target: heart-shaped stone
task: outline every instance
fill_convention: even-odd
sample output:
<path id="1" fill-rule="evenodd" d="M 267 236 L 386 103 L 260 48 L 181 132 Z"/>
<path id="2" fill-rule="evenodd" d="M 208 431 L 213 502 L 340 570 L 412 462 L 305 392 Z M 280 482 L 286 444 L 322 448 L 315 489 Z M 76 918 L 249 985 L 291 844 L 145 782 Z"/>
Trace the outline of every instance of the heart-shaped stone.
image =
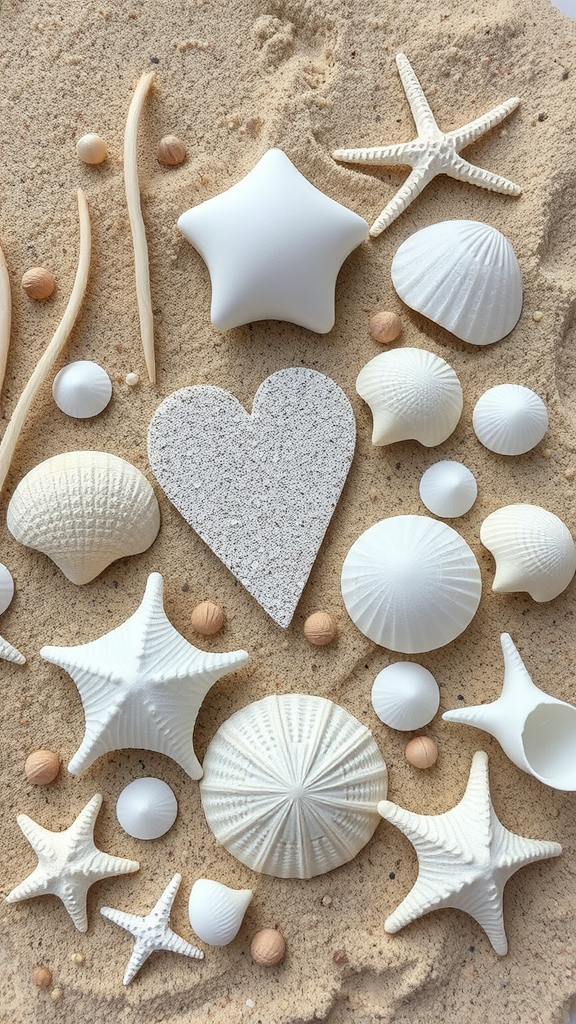
<path id="1" fill-rule="evenodd" d="M 150 423 L 148 443 L 150 465 L 160 485 L 179 512 L 269 614 L 284 629 L 289 625 L 340 495 L 353 458 L 355 442 L 355 420 L 349 401 L 341 389 L 331 378 L 308 368 L 290 368 L 274 373 L 263 382 L 256 394 L 250 415 L 233 395 L 218 387 L 203 385 L 184 388 L 165 398 Z"/>

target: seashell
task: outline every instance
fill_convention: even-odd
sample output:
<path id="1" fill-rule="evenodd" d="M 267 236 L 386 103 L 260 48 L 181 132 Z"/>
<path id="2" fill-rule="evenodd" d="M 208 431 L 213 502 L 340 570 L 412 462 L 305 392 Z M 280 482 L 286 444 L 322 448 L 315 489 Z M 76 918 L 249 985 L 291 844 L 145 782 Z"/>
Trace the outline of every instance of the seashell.
<path id="1" fill-rule="evenodd" d="M 520 268 L 511 244 L 498 230 L 482 222 L 463 220 L 449 220 L 430 225 L 413 234 L 401 244 L 392 261 L 391 270 L 392 282 L 399 296 L 407 305 L 468 343 L 481 346 L 494 343 L 510 333 L 519 319 L 522 307 L 522 281 Z"/>
<path id="2" fill-rule="evenodd" d="M 91 581 L 116 559 L 143 552 L 154 542 L 160 526 L 159 506 L 152 487 L 140 471 L 125 460 L 109 453 L 94 451 L 73 451 L 52 457 L 33 468 L 18 484 L 8 506 L 7 525 L 15 539 L 26 546 L 48 555 L 71 582 L 81 585 Z"/>
<path id="3" fill-rule="evenodd" d="M 370 731 L 345 710 L 323 697 L 296 694 L 268 696 L 237 711 L 218 730 L 206 751 L 200 788 L 205 817 L 216 838 L 231 854 L 253 870 L 284 878 L 308 878 L 327 872 L 351 860 L 370 839 L 378 823 L 377 804 L 387 789 L 387 770 Z"/>
<path id="4" fill-rule="evenodd" d="M 460 382 L 454 370 L 445 360 L 428 351 L 412 348 L 403 348 L 380 353 L 363 367 L 356 380 L 356 392 L 369 404 L 373 418 L 372 445 L 382 445 L 413 439 L 428 447 L 438 445 L 447 439 L 457 426 L 463 408 L 463 397 Z"/>
<path id="5" fill-rule="evenodd" d="M 542 440 L 548 428 L 548 418 L 545 404 L 537 394 L 523 385 L 511 384 L 502 384 L 489 389 L 479 399 L 473 411 L 473 427 L 478 439 L 488 450 L 501 455 L 515 456 L 528 452 Z"/>
<path id="6" fill-rule="evenodd" d="M 65 365 L 54 378 L 52 390 L 54 400 L 59 409 L 67 415 L 74 418 L 88 418 L 96 416 L 106 408 L 112 395 L 112 383 L 106 371 L 94 361 L 80 360 Z"/>
<path id="7" fill-rule="evenodd" d="M 14 583 L 13 578 L 9 570 L 4 564 L 0 563 L 0 615 L 6 611 L 10 605 L 14 594 Z"/>
<path id="8" fill-rule="evenodd" d="M 496 571 L 492 589 L 498 593 L 526 592 L 537 602 L 551 601 L 565 590 L 576 572 L 576 548 L 570 532 L 560 518 L 540 506 L 529 504 L 513 504 L 501 508 L 492 513 L 483 521 L 480 531 L 481 542 L 492 554 L 496 563 Z"/>
<path id="9" fill-rule="evenodd" d="M 150 840 L 159 838 L 171 828 L 176 819 L 178 807 L 175 795 L 169 785 L 160 779 L 149 777 L 136 779 L 125 787 L 120 794 L 116 806 L 116 815 L 119 823 L 128 835 L 141 840 Z"/>
<path id="10" fill-rule="evenodd" d="M 191 926 L 200 939 L 210 945 L 225 946 L 235 938 L 241 926 L 247 908 L 253 896 L 252 890 L 236 890 L 216 881 L 202 878 L 197 880 L 193 885 L 189 900 L 189 917 Z"/>
<path id="11" fill-rule="evenodd" d="M 451 460 L 444 460 L 431 465 L 425 472 L 420 480 L 419 491 L 420 497 L 424 505 L 432 514 L 444 518 L 454 518 L 464 515 L 472 508 L 477 496 L 477 485 L 474 476 L 466 466 L 459 462 Z"/>
<path id="12" fill-rule="evenodd" d="M 388 666 L 377 675 L 372 686 L 371 697 L 373 707 L 378 717 L 386 726 L 401 731 L 410 731 L 419 729 L 428 724 L 434 717 L 439 707 L 440 695 L 438 685 L 433 675 L 423 666 L 409 662 L 398 662 Z"/>
<path id="13" fill-rule="evenodd" d="M 462 537 L 446 524 L 425 516 L 406 515 L 389 518 L 377 523 L 362 534 L 352 546 L 344 561 L 341 578 L 342 595 L 349 615 L 359 630 L 374 642 L 400 653 L 415 654 L 436 649 L 450 643 L 469 625 L 478 607 L 481 594 L 481 575 L 475 556 Z"/>

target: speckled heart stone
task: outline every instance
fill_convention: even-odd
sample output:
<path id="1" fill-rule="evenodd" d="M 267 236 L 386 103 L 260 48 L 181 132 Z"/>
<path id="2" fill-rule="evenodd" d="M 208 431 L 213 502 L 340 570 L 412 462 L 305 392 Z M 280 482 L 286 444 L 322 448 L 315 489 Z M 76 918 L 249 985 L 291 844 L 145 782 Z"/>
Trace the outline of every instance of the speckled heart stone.
<path id="1" fill-rule="evenodd" d="M 251 415 L 230 393 L 218 387 L 203 385 L 184 388 L 168 396 L 157 409 L 149 428 L 148 444 L 150 465 L 157 480 L 172 504 L 264 609 L 284 629 L 290 623 L 344 485 L 354 455 L 355 421 L 350 403 L 341 388 L 329 377 L 308 368 L 290 368 L 274 373 L 263 382 L 256 394 Z"/>

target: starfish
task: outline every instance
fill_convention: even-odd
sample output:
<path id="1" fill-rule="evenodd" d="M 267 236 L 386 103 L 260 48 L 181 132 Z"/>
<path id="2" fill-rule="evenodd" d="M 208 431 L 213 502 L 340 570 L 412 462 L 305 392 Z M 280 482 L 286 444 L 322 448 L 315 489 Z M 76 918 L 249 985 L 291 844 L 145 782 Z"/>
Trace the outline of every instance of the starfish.
<path id="1" fill-rule="evenodd" d="M 105 906 L 100 911 L 103 916 L 131 933 L 136 940 L 134 948 L 124 975 L 123 982 L 125 986 L 129 984 L 152 953 L 158 951 L 169 951 L 198 959 L 204 959 L 204 953 L 173 932 L 169 926 L 170 913 L 181 881 L 181 875 L 177 873 L 169 883 L 151 911 L 145 917 L 127 913 Z"/>
<path id="2" fill-rule="evenodd" d="M 4 660 L 18 664 L 23 664 L 26 662 L 26 658 L 14 647 L 6 640 L 0 636 L 0 660 Z"/>
<path id="3" fill-rule="evenodd" d="M 417 130 L 417 137 L 410 142 L 363 149 L 342 149 L 332 152 L 335 160 L 351 163 L 365 163 L 377 166 L 394 164 L 409 165 L 413 168 L 408 178 L 371 227 L 370 236 L 375 238 L 399 216 L 434 177 L 442 173 L 462 181 L 466 181 L 492 191 L 519 196 L 521 188 L 506 178 L 469 163 L 459 155 L 461 151 L 502 121 L 520 104 L 519 97 L 510 98 L 480 117 L 458 129 L 444 133 L 439 128 L 419 82 L 406 56 L 401 53 L 395 56 L 403 87 L 413 115 Z"/>
<path id="4" fill-rule="evenodd" d="M 505 955 L 508 948 L 503 919 L 503 890 L 508 879 L 523 866 L 544 859 L 560 855 L 562 848 L 558 843 L 533 840 L 512 833 L 501 824 L 492 805 L 489 788 L 487 755 L 480 750 L 474 755 L 466 791 L 459 804 L 442 815 L 419 815 L 406 810 L 387 800 L 378 804 L 379 813 L 403 832 L 415 848 L 419 864 L 419 873 L 415 884 L 398 908 L 385 922 L 384 930 L 392 934 L 432 910 L 449 907 L 462 910 L 474 918 L 483 928 L 496 952 Z"/>
<path id="5" fill-rule="evenodd" d="M 226 653 L 206 653 L 193 646 L 172 626 L 163 609 L 163 580 L 160 573 L 151 573 L 148 579 L 143 600 L 135 613 L 116 629 L 89 643 L 72 647 L 45 646 L 40 653 L 44 659 L 65 669 L 72 677 L 80 693 L 86 720 L 84 740 L 67 767 L 71 774 L 79 774 L 105 753 L 123 748 L 140 748 L 161 752 L 175 760 L 192 779 L 202 777 L 202 769 L 193 749 L 192 732 L 201 704 L 211 686 L 226 673 L 246 662 L 249 654 L 242 650 Z"/>
<path id="6" fill-rule="evenodd" d="M 6 902 L 12 903 L 47 894 L 56 895 L 63 903 L 75 926 L 81 932 L 86 932 L 88 926 L 86 904 L 88 888 L 101 879 L 139 870 L 139 862 L 108 855 L 95 847 L 93 834 L 96 819 L 102 803 L 102 795 L 96 794 L 83 809 L 69 828 L 61 832 L 53 832 L 37 824 L 25 814 L 18 815 L 17 822 L 38 857 L 38 864 L 35 870 L 6 897 Z"/>

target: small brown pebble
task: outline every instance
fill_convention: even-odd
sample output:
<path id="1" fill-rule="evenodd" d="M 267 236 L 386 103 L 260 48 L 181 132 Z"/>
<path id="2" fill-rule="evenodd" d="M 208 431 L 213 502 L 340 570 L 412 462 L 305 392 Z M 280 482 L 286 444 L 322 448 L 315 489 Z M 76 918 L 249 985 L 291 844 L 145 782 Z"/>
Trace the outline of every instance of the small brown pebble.
<path id="1" fill-rule="evenodd" d="M 323 896 L 321 901 L 323 906 L 328 907 L 332 905 L 332 899 L 330 896 L 326 895 L 324 896 Z"/>
<path id="2" fill-rule="evenodd" d="M 84 954 L 77 952 L 70 954 L 70 961 L 78 965 L 83 965 L 85 962 L 85 958 Z"/>
<path id="3" fill-rule="evenodd" d="M 538 310 L 533 313 L 533 319 L 535 322 L 539 322 L 543 320 L 544 315 L 542 311 Z"/>
<path id="4" fill-rule="evenodd" d="M 33 970 L 32 975 L 34 984 L 40 988 L 46 988 L 50 986 L 52 982 L 52 973 L 47 967 L 41 966 L 36 966 Z"/>
<path id="5" fill-rule="evenodd" d="M 92 165 L 97 165 L 105 161 L 108 155 L 106 142 L 98 135 L 94 133 L 90 133 L 81 137 L 76 144 L 76 152 L 78 159 L 87 164 Z"/>
<path id="6" fill-rule="evenodd" d="M 402 324 L 400 319 L 394 312 L 388 311 L 379 311 L 372 315 L 370 322 L 370 335 L 373 340 L 380 344 L 388 344 L 396 340 L 399 336 L 402 330 Z"/>
<path id="7" fill-rule="evenodd" d="M 275 929 L 268 928 L 260 931 L 255 934 L 252 940 L 251 947 L 251 955 L 254 962 L 264 966 L 275 966 L 279 964 L 284 960 L 286 948 L 284 938 L 280 932 Z"/>
<path id="8" fill-rule="evenodd" d="M 576 476 L 576 469 L 572 468 L 570 468 L 565 471 L 564 476 L 566 480 L 573 480 Z"/>
<path id="9" fill-rule="evenodd" d="M 438 750 L 435 742 L 430 737 L 424 736 L 419 736 L 409 741 L 405 749 L 405 755 L 408 762 L 413 766 L 420 769 L 427 769 L 431 767 L 436 763 L 438 755 Z"/>
<path id="10" fill-rule="evenodd" d="M 348 958 L 345 950 L 338 950 L 334 952 L 332 959 L 334 963 L 338 965 L 342 965 L 348 963 Z"/>
<path id="11" fill-rule="evenodd" d="M 51 993 L 51 997 L 54 1002 L 58 1001 L 62 998 L 63 994 L 62 989 L 58 988 L 54 988 Z"/>
<path id="12" fill-rule="evenodd" d="M 316 646 L 324 646 L 332 642 L 337 637 L 337 629 L 336 624 L 332 616 L 328 613 L 321 611 L 312 613 L 305 621 L 304 626 L 304 635 L 308 642 Z"/>
<path id="13" fill-rule="evenodd" d="M 193 629 L 199 633 L 206 636 L 214 635 L 222 628 L 226 621 L 224 613 L 220 607 L 211 601 L 204 601 L 197 605 L 193 610 L 191 616 L 191 621 Z"/>
<path id="14" fill-rule="evenodd" d="M 185 160 L 187 153 L 186 145 L 182 140 L 173 135 L 168 135 L 161 139 L 157 149 L 157 158 L 159 163 L 165 166 L 176 166 L 180 164 Z"/>
<path id="15" fill-rule="evenodd" d="M 22 278 L 22 288 L 32 299 L 41 300 L 48 298 L 53 292 L 55 287 L 55 279 L 50 271 L 41 267 L 34 267 L 26 271 Z"/>
<path id="16" fill-rule="evenodd" d="M 46 785 L 54 781 L 59 772 L 60 762 L 58 756 L 50 750 L 38 750 L 31 753 L 28 757 L 25 763 L 25 772 L 27 777 L 30 782 L 36 785 Z"/>

